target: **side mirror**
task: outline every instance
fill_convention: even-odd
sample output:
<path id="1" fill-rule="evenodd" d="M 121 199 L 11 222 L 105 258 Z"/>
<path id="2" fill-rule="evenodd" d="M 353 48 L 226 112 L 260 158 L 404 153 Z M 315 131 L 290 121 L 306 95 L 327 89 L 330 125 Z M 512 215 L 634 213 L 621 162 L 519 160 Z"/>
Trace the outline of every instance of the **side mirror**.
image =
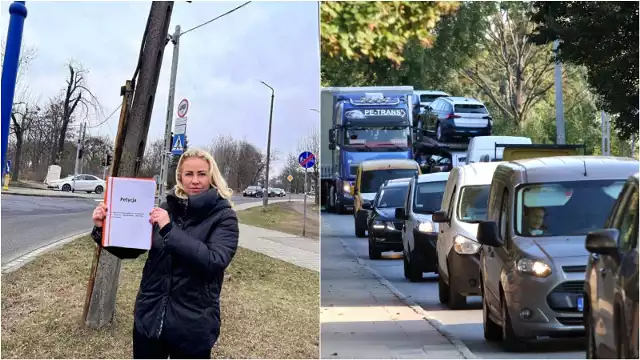
<path id="1" fill-rule="evenodd" d="M 479 244 L 495 247 L 500 247 L 503 245 L 502 241 L 498 237 L 498 228 L 496 222 L 492 221 L 483 221 L 478 224 L 477 234 L 476 238 Z"/>
<path id="2" fill-rule="evenodd" d="M 328 146 L 330 150 L 335 150 L 336 148 L 336 147 L 335 143 L 329 143 L 329 146 Z"/>
<path id="3" fill-rule="evenodd" d="M 334 144 L 335 142 L 336 134 L 336 130 L 334 129 L 330 129 L 329 132 L 328 137 L 329 135 L 329 142 L 330 144 Z"/>
<path id="4" fill-rule="evenodd" d="M 367 201 L 364 201 L 362 204 L 362 208 L 365 210 L 370 210 L 372 207 L 371 202 Z"/>
<path id="5" fill-rule="evenodd" d="M 432 221 L 436 223 L 445 223 L 449 221 L 449 220 L 445 211 L 442 211 L 441 210 L 434 212 L 434 214 L 432 216 Z"/>
<path id="6" fill-rule="evenodd" d="M 610 255 L 614 255 L 618 253 L 617 244 L 617 240 L 619 236 L 619 231 L 616 229 L 602 229 L 604 230 L 599 230 L 588 233 L 587 238 L 586 236 L 585 246 L 588 251 L 595 254 Z"/>
<path id="7" fill-rule="evenodd" d="M 396 219 L 407 220 L 407 216 L 404 208 L 396 208 L 395 211 L 395 217 Z"/>

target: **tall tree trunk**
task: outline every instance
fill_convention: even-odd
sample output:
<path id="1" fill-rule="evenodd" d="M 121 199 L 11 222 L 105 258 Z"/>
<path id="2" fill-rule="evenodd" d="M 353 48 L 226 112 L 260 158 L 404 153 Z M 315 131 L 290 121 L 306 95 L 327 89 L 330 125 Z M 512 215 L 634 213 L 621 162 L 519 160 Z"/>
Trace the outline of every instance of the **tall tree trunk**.
<path id="1" fill-rule="evenodd" d="M 16 139 L 16 144 L 14 162 L 12 172 L 12 178 L 15 182 L 19 179 L 21 159 L 22 157 L 23 139 L 23 135 L 22 131 L 15 131 Z"/>

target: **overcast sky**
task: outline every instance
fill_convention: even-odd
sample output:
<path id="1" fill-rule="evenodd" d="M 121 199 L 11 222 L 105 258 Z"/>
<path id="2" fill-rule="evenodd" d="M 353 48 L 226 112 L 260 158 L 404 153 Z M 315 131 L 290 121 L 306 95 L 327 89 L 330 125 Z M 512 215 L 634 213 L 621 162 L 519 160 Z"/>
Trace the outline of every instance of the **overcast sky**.
<path id="1" fill-rule="evenodd" d="M 318 11 L 316 2 L 253 2 L 233 13 L 189 33 L 181 38 L 175 109 L 181 98 L 188 98 L 191 104 L 188 114 L 187 134 L 191 146 L 206 146 L 219 135 L 230 135 L 238 139 L 245 138 L 262 150 L 266 151 L 270 95 L 270 90 L 261 84 L 262 79 L 276 90 L 272 136 L 272 149 L 277 149 L 281 160 L 274 166 L 278 172 L 287 153 L 296 151 L 297 141 L 319 125 L 319 114 L 308 109 L 319 109 L 319 74 Z M 104 117 L 108 116 L 121 103 L 120 88 L 133 74 L 150 6 L 150 2 L 43 2 L 27 1 L 28 16 L 25 22 L 23 45 L 37 48 L 37 57 L 28 68 L 24 80 L 29 86 L 33 97 L 44 101 L 60 92 L 68 75 L 65 65 L 72 58 L 89 70 L 88 84 L 104 108 Z M 191 2 L 179 1 L 174 4 L 170 33 L 179 24 L 183 31 L 209 20 L 244 2 Z M 149 134 L 149 142 L 163 136 L 172 50 L 170 43 L 166 49 Z M 118 119 L 117 114 L 102 126 L 90 129 L 93 134 L 115 137 Z M 0 19 L 2 38 L 6 38 L 9 2 L 2 0 Z M 103 118 L 90 118 L 89 126 L 102 122 Z"/>

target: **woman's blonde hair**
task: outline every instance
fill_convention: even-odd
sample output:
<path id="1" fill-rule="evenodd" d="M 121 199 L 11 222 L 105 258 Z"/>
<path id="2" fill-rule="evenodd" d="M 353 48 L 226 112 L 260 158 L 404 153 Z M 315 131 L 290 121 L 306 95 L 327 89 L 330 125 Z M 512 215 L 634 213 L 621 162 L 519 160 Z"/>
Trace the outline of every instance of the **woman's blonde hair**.
<path id="1" fill-rule="evenodd" d="M 217 164 L 212 155 L 206 151 L 201 149 L 194 148 L 186 150 L 179 159 L 176 171 L 176 177 L 175 194 L 180 198 L 187 199 L 188 195 L 184 189 L 181 178 L 182 165 L 187 158 L 196 157 L 206 161 L 209 165 L 209 172 L 211 186 L 215 187 L 221 197 L 228 200 L 232 206 L 231 197 L 233 190 L 229 188 L 227 182 L 222 176 Z"/>

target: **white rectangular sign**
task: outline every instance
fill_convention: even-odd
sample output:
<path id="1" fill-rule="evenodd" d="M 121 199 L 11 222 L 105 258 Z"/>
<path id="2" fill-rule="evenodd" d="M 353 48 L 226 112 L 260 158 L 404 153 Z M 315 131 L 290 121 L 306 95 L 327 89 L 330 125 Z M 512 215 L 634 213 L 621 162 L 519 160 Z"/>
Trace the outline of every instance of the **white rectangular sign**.
<path id="1" fill-rule="evenodd" d="M 176 118 L 174 122 L 174 134 L 186 134 L 186 129 L 187 119 L 186 117 L 184 118 Z"/>
<path id="2" fill-rule="evenodd" d="M 149 222 L 149 215 L 154 206 L 156 182 L 151 179 L 114 178 L 110 176 L 107 183 L 107 191 L 105 195 L 105 202 L 108 209 L 103 228 L 102 242 L 104 246 L 109 246 L 140 249 L 146 250 L 150 249 L 152 238 L 152 226 Z"/>

